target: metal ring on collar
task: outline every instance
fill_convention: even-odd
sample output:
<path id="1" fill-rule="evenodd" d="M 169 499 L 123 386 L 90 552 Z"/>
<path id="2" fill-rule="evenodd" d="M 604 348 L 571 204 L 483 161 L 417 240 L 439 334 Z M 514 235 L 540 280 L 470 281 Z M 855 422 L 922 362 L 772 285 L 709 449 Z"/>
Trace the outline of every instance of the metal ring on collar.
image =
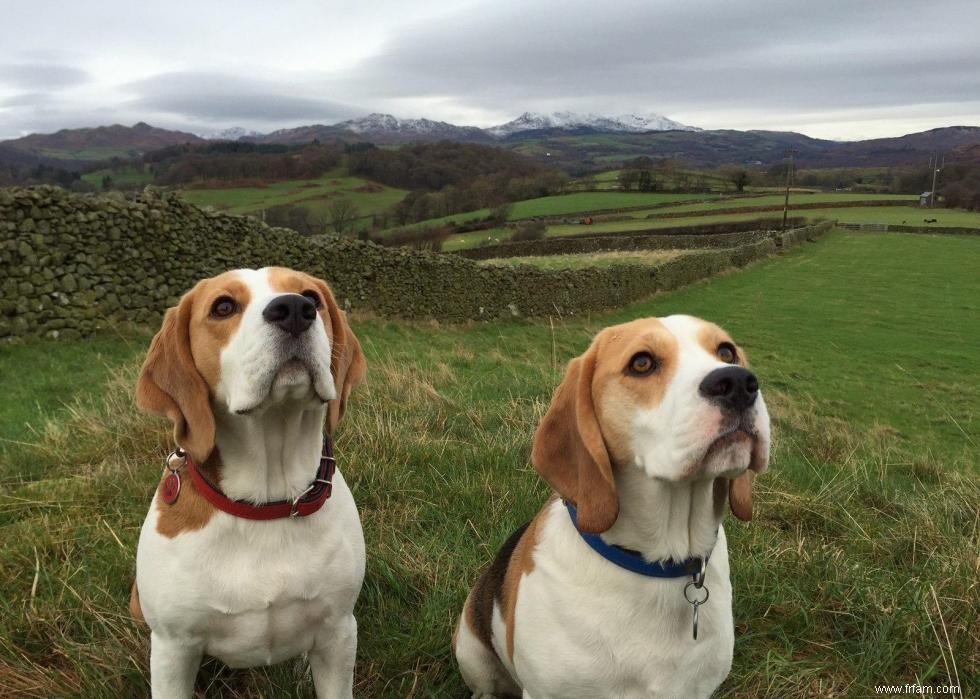
<path id="1" fill-rule="evenodd" d="M 698 585 L 692 581 L 686 584 L 684 590 L 684 598 L 691 604 L 697 606 L 701 605 L 707 602 L 710 595 L 708 588 L 702 585 Z M 689 595 L 689 590 L 692 588 L 702 590 L 704 591 L 704 598 L 700 600 L 692 599 Z"/>

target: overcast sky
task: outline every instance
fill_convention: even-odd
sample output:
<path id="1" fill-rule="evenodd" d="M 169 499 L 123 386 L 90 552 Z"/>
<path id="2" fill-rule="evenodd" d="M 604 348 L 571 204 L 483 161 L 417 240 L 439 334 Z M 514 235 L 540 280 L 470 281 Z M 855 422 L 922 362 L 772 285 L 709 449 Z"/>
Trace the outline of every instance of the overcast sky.
<path id="1" fill-rule="evenodd" d="M 262 0 L 169 0 L 165 3 L 124 0 L 0 0 L 0 139 L 70 127 L 142 122 L 201 133 L 237 126 L 263 131 L 312 123 L 330 123 L 375 111 L 483 126 L 504 122 L 526 111 L 572 110 L 609 114 L 654 112 L 699 127 L 796 130 L 819 138 L 853 139 L 896 135 L 943 125 L 980 125 L 980 0 L 905 1 L 810 0 L 803 2 L 712 0 L 477 0 L 409 2 L 402 0 Z"/>

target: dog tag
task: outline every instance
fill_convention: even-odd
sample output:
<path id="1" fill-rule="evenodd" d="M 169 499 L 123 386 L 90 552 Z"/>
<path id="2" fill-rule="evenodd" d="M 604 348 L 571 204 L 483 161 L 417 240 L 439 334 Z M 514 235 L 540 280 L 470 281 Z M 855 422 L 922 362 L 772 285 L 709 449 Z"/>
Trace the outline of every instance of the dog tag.
<path id="1" fill-rule="evenodd" d="M 177 501 L 181 487 L 181 481 L 179 475 L 176 471 L 171 471 L 164 479 L 160 490 L 160 494 L 163 501 L 169 505 L 173 505 Z"/>
<path id="2" fill-rule="evenodd" d="M 692 631 L 694 640 L 698 640 L 699 620 L 699 607 L 708 600 L 710 593 L 703 581 L 703 574 L 699 577 L 697 582 L 688 582 L 684 589 L 684 596 L 687 602 L 693 606 L 693 616 Z M 698 599 L 698 591 L 704 592 L 704 598 Z M 691 590 L 695 591 L 689 595 Z"/>

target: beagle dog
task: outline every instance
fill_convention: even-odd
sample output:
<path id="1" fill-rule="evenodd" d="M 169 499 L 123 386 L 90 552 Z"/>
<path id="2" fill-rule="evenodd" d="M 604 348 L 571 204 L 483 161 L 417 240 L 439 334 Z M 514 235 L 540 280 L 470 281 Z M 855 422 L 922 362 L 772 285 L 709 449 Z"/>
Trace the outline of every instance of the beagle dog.
<path id="1" fill-rule="evenodd" d="M 150 626 L 151 696 L 160 699 L 189 697 L 204 653 L 236 668 L 267 665 L 308 653 L 317 697 L 351 697 L 356 647 L 356 623 L 353 613 L 365 570 L 365 549 L 359 516 L 352 494 L 332 459 L 329 439 L 342 415 L 352 388 L 364 377 L 366 367 L 361 348 L 326 283 L 308 275 L 280 267 L 233 270 L 198 283 L 167 313 L 142 366 L 135 394 L 139 407 L 172 420 L 177 451 L 172 455 L 151 503 L 139 539 L 131 612 Z"/>
<path id="2" fill-rule="evenodd" d="M 475 697 L 514 695 L 538 699 L 616 697 L 707 697 L 720 685 L 731 669 L 734 635 L 728 553 L 722 521 L 728 501 L 736 518 L 750 520 L 752 478 L 767 468 L 770 437 L 768 413 L 755 376 L 747 369 L 745 353 L 719 326 L 688 316 L 640 319 L 601 331 L 584 354 L 572 360 L 533 439 L 532 460 L 537 471 L 557 492 L 530 522 L 512 534 L 469 593 L 452 643 L 461 674 Z"/>

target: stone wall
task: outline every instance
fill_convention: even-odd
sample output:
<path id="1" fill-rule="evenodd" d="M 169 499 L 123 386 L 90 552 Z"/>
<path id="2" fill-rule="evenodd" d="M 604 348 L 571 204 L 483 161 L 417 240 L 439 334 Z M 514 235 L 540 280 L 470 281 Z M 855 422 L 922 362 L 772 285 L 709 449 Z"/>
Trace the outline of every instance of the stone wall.
<path id="1" fill-rule="evenodd" d="M 624 265 L 610 268 L 549 271 L 526 266 L 484 266 L 455 256 L 421 252 L 405 248 L 384 248 L 371 243 L 342 239 L 315 242 L 287 229 L 271 228 L 254 219 L 207 212 L 167 194 L 146 193 L 134 199 L 80 195 L 51 187 L 0 189 L 0 340 L 25 336 L 76 337 L 122 322 L 153 326 L 164 310 L 199 279 L 235 267 L 289 266 L 327 279 L 343 305 L 389 316 L 457 321 L 520 316 L 570 315 L 613 308 L 662 290 L 671 289 L 774 252 L 778 245 L 767 239 L 736 248 L 690 253 L 658 266 Z M 827 228 L 813 227 L 806 234 L 815 236 Z"/>
<path id="2" fill-rule="evenodd" d="M 536 240 L 512 241 L 455 251 L 451 253 L 469 259 L 481 260 L 514 257 L 555 255 L 613 251 L 710 248 L 729 248 L 752 243 L 776 234 L 782 223 L 782 219 L 757 219 L 749 221 L 731 222 L 667 228 L 655 228 L 610 232 L 601 232 L 540 238 Z M 802 227 L 807 222 L 803 217 L 789 218 L 787 224 L 791 227 Z"/>

